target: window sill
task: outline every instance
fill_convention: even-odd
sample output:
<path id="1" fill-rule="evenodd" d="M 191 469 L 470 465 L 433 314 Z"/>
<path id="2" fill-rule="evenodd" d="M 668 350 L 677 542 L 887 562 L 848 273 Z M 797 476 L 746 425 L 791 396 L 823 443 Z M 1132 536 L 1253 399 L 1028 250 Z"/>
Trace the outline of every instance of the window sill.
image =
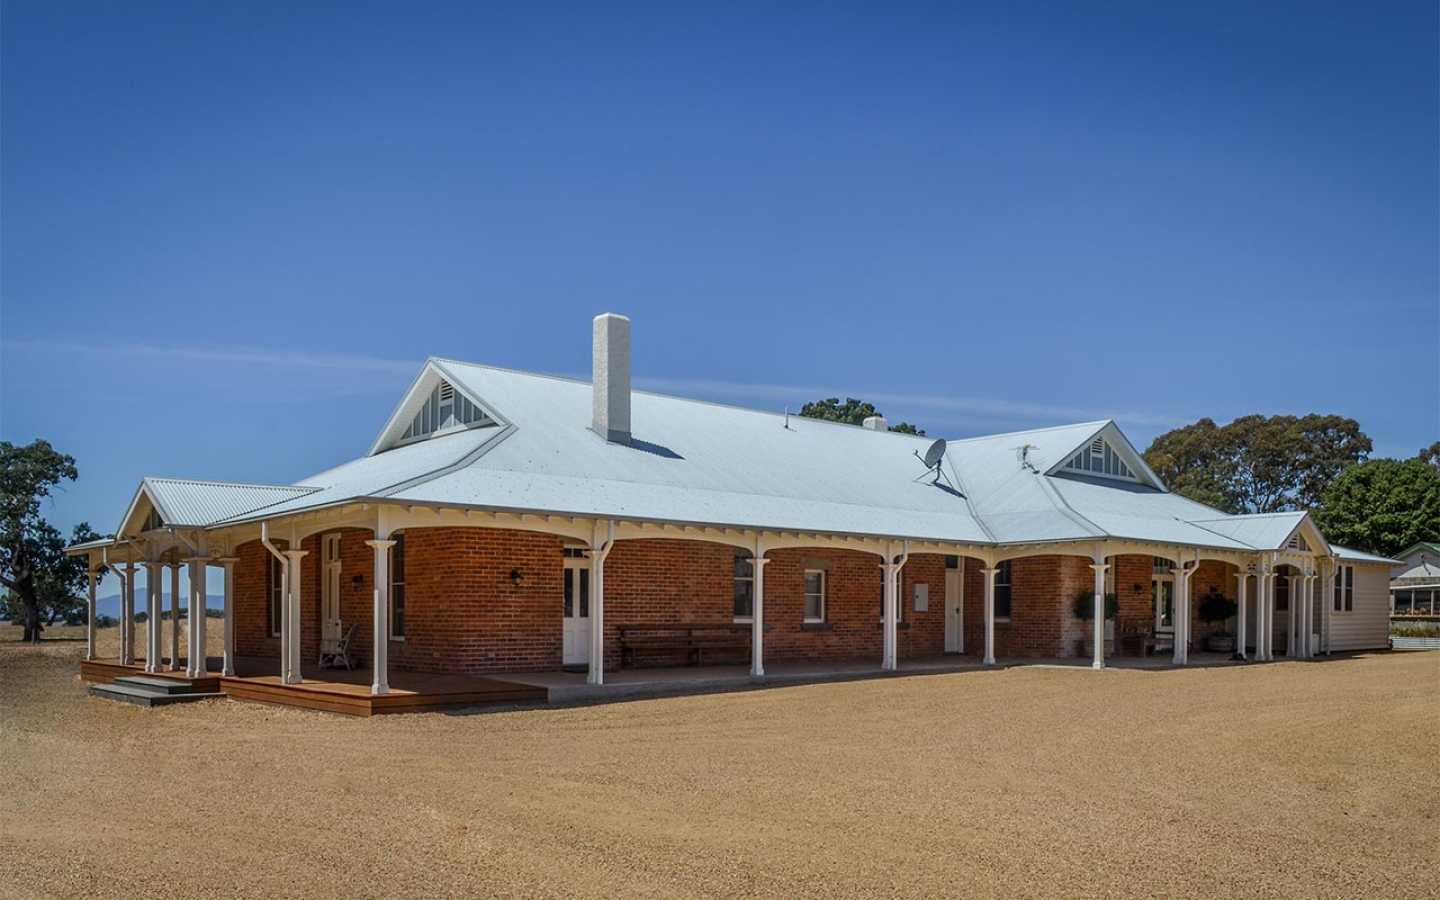
<path id="1" fill-rule="evenodd" d="M 908 621 L 901 621 L 897 623 L 897 630 L 907 630 L 911 628 L 911 623 Z M 876 630 L 883 630 L 884 624 L 885 623 L 881 622 L 876 624 Z"/>
<path id="2" fill-rule="evenodd" d="M 803 622 L 801 625 L 801 632 L 808 632 L 833 631 L 835 626 L 831 623 L 825 622 Z"/>
<path id="3" fill-rule="evenodd" d="M 403 644 L 407 641 L 404 636 L 398 637 L 392 636 L 388 638 L 389 643 L 396 644 Z"/>
<path id="4" fill-rule="evenodd" d="M 996 619 L 994 622 L 994 627 L 998 630 L 1009 630 L 1013 629 L 1013 619 Z"/>

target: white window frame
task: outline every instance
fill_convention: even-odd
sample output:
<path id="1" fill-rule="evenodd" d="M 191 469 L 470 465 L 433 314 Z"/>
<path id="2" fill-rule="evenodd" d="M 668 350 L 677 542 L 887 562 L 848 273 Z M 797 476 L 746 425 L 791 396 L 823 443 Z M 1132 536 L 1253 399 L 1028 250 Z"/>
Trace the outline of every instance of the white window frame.
<path id="1" fill-rule="evenodd" d="M 823 568 L 806 568 L 804 572 L 802 584 L 802 615 L 804 624 L 822 624 L 826 622 L 827 606 L 828 573 Z M 813 617 L 808 614 L 808 601 L 813 596 L 819 596 L 819 618 Z M 813 573 L 820 577 L 820 591 L 818 595 L 812 594 L 808 589 L 809 578 Z"/>
<path id="2" fill-rule="evenodd" d="M 278 622 L 283 623 L 283 599 L 288 586 L 286 582 L 285 569 L 277 558 L 267 552 L 268 565 L 267 572 L 267 618 L 270 629 L 270 636 L 277 638 L 281 636 L 281 631 L 275 627 Z M 277 578 L 279 580 L 278 591 L 276 584 Z"/>
<path id="3" fill-rule="evenodd" d="M 1341 615 L 1348 615 L 1354 613 L 1354 566 L 1346 565 L 1338 565 L 1336 569 L 1332 602 L 1332 612 Z"/>
<path id="4" fill-rule="evenodd" d="M 389 580 L 389 589 L 387 597 L 387 606 L 388 620 L 386 624 L 387 637 L 390 642 L 406 642 L 406 634 L 396 635 L 394 626 L 397 607 L 395 602 L 397 585 L 401 588 L 401 613 L 408 612 L 408 596 L 405 590 L 406 580 L 396 580 L 395 557 L 395 550 L 399 548 L 402 561 L 408 564 L 408 560 L 404 560 L 404 533 L 391 536 L 397 541 L 387 552 L 389 556 L 386 575 Z M 401 573 L 402 579 L 408 579 L 408 570 Z M 404 628 L 408 630 L 408 616 L 406 616 Z"/>
<path id="5" fill-rule="evenodd" d="M 1014 588 L 1014 581 L 1013 560 L 1004 560 L 996 564 L 996 570 L 994 588 L 995 597 L 998 601 L 999 590 L 1002 586 L 1008 589 L 1010 612 L 1004 616 L 1000 614 L 997 601 L 994 621 L 1008 623 L 1013 622 Z M 1009 579 L 1002 584 L 999 579 L 1002 572 L 1007 573 Z"/>
<path id="6" fill-rule="evenodd" d="M 753 616 L 755 596 L 754 589 L 754 575 L 755 569 L 753 559 L 754 557 L 737 550 L 732 561 L 732 573 L 740 560 L 744 560 L 750 567 L 750 573 L 747 577 L 736 574 L 732 575 L 735 583 L 748 583 L 750 587 L 751 615 L 744 615 L 734 614 L 733 621 L 737 624 L 748 624 L 753 623 Z M 732 589 L 732 612 L 734 594 Z"/>

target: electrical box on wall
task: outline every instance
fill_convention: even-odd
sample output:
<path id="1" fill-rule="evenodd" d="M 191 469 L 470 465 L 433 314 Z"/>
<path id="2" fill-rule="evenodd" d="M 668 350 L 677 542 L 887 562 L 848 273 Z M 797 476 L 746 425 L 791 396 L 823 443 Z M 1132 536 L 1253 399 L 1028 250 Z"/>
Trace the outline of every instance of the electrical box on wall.
<path id="1" fill-rule="evenodd" d="M 928 584 L 922 583 L 913 584 L 913 610 L 917 612 L 924 612 L 928 611 Z"/>

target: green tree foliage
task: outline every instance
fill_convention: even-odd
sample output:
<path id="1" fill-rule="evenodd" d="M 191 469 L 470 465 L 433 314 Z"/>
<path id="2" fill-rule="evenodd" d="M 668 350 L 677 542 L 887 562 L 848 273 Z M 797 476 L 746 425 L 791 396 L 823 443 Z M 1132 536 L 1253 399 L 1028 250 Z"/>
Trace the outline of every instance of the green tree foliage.
<path id="1" fill-rule="evenodd" d="M 1327 538 L 1336 543 L 1387 556 L 1395 554 L 1422 540 L 1440 540 L 1440 470 L 1418 457 L 1410 460 L 1376 459 L 1357 465 L 1340 474 L 1323 492 L 1322 507 L 1316 513 L 1316 519 Z"/>
<path id="2" fill-rule="evenodd" d="M 1421 461 L 1429 465 L 1440 474 L 1440 440 L 1436 442 L 1420 451 L 1417 458 Z"/>
<path id="3" fill-rule="evenodd" d="M 68 557 L 62 552 L 67 543 L 41 514 L 41 501 L 63 481 L 73 481 L 78 475 L 73 458 L 58 452 L 45 440 L 38 440 L 24 447 L 0 441 L 0 584 L 11 591 L 10 616 L 23 621 L 25 641 L 38 641 L 45 624 L 74 613 L 81 602 L 79 595 L 86 588 L 87 567 L 84 558 Z M 85 523 L 75 527 L 70 542 L 79 542 L 99 537 Z"/>
<path id="4" fill-rule="evenodd" d="M 883 415 L 872 404 L 848 397 L 843 403 L 837 398 L 830 398 L 804 404 L 799 412 L 800 416 L 861 426 L 866 417 Z M 903 422 L 889 426 L 889 431 L 924 436 L 926 432 L 909 423 Z"/>
<path id="5" fill-rule="evenodd" d="M 1365 460 L 1373 446 L 1370 438 L 1361 431 L 1357 421 L 1338 416 L 1313 414 L 1300 417 L 1250 415 L 1221 426 L 1207 418 L 1157 437 L 1144 454 L 1145 462 L 1177 493 L 1234 514 L 1275 512 L 1319 506 L 1322 492 L 1342 471 Z"/>

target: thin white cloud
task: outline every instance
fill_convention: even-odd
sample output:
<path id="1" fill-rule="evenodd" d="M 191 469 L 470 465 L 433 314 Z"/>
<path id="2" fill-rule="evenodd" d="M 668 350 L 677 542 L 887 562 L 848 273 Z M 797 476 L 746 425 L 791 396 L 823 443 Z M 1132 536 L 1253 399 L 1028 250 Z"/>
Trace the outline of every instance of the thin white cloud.
<path id="1" fill-rule="evenodd" d="M 963 397 L 868 390 L 854 386 L 844 388 L 696 379 L 636 378 L 636 387 L 663 393 L 731 400 L 738 398 L 796 403 L 822 397 L 859 397 L 881 406 L 970 416 L 970 420 L 941 419 L 937 424 L 974 425 L 976 421 L 1052 424 L 1112 418 L 1129 424 L 1172 427 L 1186 421 L 1172 415 L 1037 403 L 999 398 Z M 367 356 L 302 351 L 284 352 L 256 349 L 166 345 L 129 342 L 101 343 L 34 341 L 6 341 L 5 347 L 59 354 L 109 355 L 250 365 L 272 369 L 281 368 L 382 373 L 415 373 L 421 362 Z"/>
<path id="2" fill-rule="evenodd" d="M 1042 404 L 996 398 L 965 397 L 873 391 L 860 388 L 840 389 L 829 387 L 732 382 L 728 381 L 638 378 L 636 384 L 644 389 L 668 393 L 797 401 L 826 397 L 857 397 L 881 406 L 898 406 L 910 409 L 932 410 L 984 416 L 991 420 L 1059 423 L 1111 419 L 1137 424 L 1171 426 L 1185 421 L 1174 416 L 1130 411 Z"/>
<path id="3" fill-rule="evenodd" d="M 59 354 L 104 355 L 233 363 L 271 368 L 301 368 L 343 371 L 365 371 L 381 373 L 403 372 L 412 373 L 419 370 L 420 361 L 398 360 L 375 357 L 302 351 L 282 352 L 245 348 L 227 348 L 163 345 L 128 342 L 101 343 L 35 341 L 7 341 L 3 344 L 9 348 Z"/>

